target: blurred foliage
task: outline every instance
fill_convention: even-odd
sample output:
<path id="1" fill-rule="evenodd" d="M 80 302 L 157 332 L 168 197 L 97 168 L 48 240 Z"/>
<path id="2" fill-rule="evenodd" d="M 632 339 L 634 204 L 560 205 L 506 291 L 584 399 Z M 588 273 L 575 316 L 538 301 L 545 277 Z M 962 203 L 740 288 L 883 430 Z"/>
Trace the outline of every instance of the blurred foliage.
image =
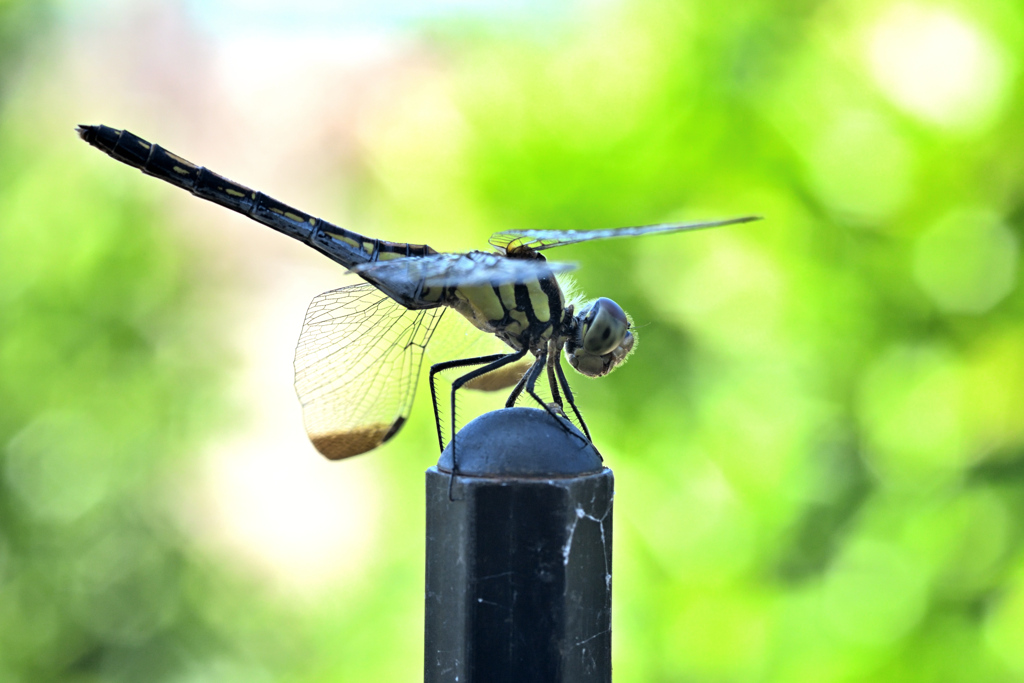
<path id="1" fill-rule="evenodd" d="M 0 0 L 0 100 L 4 98 L 6 81 L 12 74 L 27 44 L 48 21 L 51 11 L 51 3 L 44 0 L 33 2 L 22 0 Z"/>
<path id="2" fill-rule="evenodd" d="M 259 680 L 260 665 L 280 659 L 289 639 L 271 631 L 273 606 L 259 607 L 237 579 L 195 557 L 180 530 L 170 520 L 169 464 L 197 445 L 223 414 L 219 380 L 222 355 L 201 331 L 205 324 L 194 288 L 190 254 L 167 236 L 152 202 L 125 195 L 111 177 L 67 160 L 67 144 L 76 138 L 64 111 L 40 111 L 41 105 L 22 89 L 0 105 L 0 386 L 0 681 L 180 680 L 187 672 L 195 680 Z M 18 43 L 3 42 L 0 81 L 24 80 L 26 51 L 48 26 L 29 19 L 44 3 L 0 2 L 0 36 L 18 35 Z M 64 136 L 48 143 L 36 134 L 52 126 Z"/>
<path id="3" fill-rule="evenodd" d="M 615 661 L 617 681 L 930 681 L 997 682 L 1024 678 L 1024 298 L 1019 262 L 1024 216 L 1024 7 L 1014 2 L 749 2 L 737 3 L 600 3 L 561 22 L 437 23 L 426 34 L 444 65 L 367 137 L 367 224 L 411 224 L 435 248 L 460 248 L 451 238 L 468 225 L 486 234 L 514 227 L 590 228 L 761 213 L 765 222 L 694 234 L 565 247 L 550 257 L 583 263 L 577 279 L 584 292 L 616 298 L 639 325 L 638 353 L 623 369 L 600 381 L 574 381 L 579 404 L 618 481 L 615 559 Z M 389 500 L 407 500 L 386 533 L 393 556 L 354 590 L 316 606 L 286 605 L 195 551 L 165 516 L 166 472 L 162 469 L 208 432 L 218 413 L 218 357 L 196 299 L 189 255 L 165 236 L 154 206 L 109 182 L 125 169 L 75 166 L 39 141 L 27 146 L 28 117 L 0 119 L 0 403 L 0 680 L 394 680 L 419 668 L 414 601 L 421 583 L 421 494 L 406 473 L 432 430 L 425 401 L 395 448 Z"/>
<path id="4" fill-rule="evenodd" d="M 616 298 L 640 324 L 638 352 L 623 370 L 604 380 L 575 382 L 578 399 L 617 478 L 615 661 L 618 681 L 999 681 L 1024 674 L 1020 519 L 1024 465 L 1024 303 L 1018 266 L 1024 204 L 1019 73 L 1024 11 L 1003 2 L 914 4 L 749 2 L 725 7 L 708 3 L 615 4 L 557 29 L 468 33 L 451 51 L 460 65 L 444 84 L 457 109 L 427 115 L 441 124 L 432 136 L 383 144 L 376 150 L 397 221 L 425 220 L 425 234 L 444 233 L 444 224 L 473 220 L 495 230 L 524 226 L 583 228 L 762 213 L 767 221 L 708 233 L 562 248 L 549 257 L 583 262 L 577 278 L 585 292 Z M 433 100 L 412 100 L 406 111 L 420 117 Z M 408 169 L 435 168 L 429 184 Z"/>

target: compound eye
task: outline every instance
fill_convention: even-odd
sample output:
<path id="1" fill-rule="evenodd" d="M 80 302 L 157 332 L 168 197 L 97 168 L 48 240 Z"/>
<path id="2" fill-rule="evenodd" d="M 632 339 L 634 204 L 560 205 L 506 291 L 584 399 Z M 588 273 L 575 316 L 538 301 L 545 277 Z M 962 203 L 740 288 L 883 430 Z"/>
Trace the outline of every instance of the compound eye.
<path id="1" fill-rule="evenodd" d="M 625 338 L 630 324 L 624 311 L 612 300 L 605 298 L 599 298 L 594 303 L 585 318 L 582 339 L 584 352 L 595 355 L 604 355 L 617 348 Z"/>

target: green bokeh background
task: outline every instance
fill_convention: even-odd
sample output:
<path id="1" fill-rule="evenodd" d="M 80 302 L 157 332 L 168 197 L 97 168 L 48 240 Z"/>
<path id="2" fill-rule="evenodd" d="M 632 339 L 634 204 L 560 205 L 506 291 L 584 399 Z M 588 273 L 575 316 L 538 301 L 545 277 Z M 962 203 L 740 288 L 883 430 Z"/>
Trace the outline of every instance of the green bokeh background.
<path id="1" fill-rule="evenodd" d="M 581 2 L 558 12 L 427 15 L 406 26 L 435 76 L 360 149 L 336 190 L 354 197 L 351 215 L 371 226 L 402 226 L 379 235 L 451 249 L 479 248 L 491 232 L 517 227 L 591 228 L 759 213 L 766 221 L 701 233 L 567 247 L 556 257 L 581 262 L 577 279 L 584 292 L 617 299 L 639 325 L 638 352 L 623 369 L 601 381 L 575 380 L 578 403 L 617 478 L 613 637 L 617 682 L 1024 681 L 1024 300 L 1018 256 L 1024 231 L 1024 5 L 1006 0 L 907 2 L 749 2 Z M 380 485 L 376 540 L 364 565 L 299 600 L 233 557 L 197 542 L 178 514 L 202 445 L 241 421 L 225 386 L 235 359 L 219 342 L 227 318 L 209 291 L 235 286 L 165 218 L 168 206 L 197 201 L 102 157 L 76 140 L 73 129 L 83 113 L 48 76 L 49 53 L 102 20 L 67 22 L 68 5 L 0 0 L 0 681 L 416 681 L 422 666 L 422 470 L 433 463 L 429 402 L 420 400 L 406 432 L 371 457 Z M 135 131 L 175 149 L 158 129 Z"/>

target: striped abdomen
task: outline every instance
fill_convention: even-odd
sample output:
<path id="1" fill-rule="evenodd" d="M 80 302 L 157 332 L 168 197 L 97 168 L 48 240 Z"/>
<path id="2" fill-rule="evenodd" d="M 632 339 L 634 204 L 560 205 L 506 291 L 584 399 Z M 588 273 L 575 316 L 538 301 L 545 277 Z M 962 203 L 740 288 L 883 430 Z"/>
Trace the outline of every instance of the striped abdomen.
<path id="1" fill-rule="evenodd" d="M 493 285 L 460 286 L 453 289 L 450 305 L 470 320 L 472 324 L 483 331 L 495 334 L 517 349 L 525 347 L 532 349 L 548 339 L 554 330 L 561 322 L 564 306 L 564 296 L 558 283 L 552 275 L 522 282 Z"/>
<path id="2" fill-rule="evenodd" d="M 346 267 L 368 262 L 408 256 L 422 256 L 437 253 L 428 246 L 392 242 L 366 237 L 305 213 L 261 193 L 227 179 L 205 168 L 192 163 L 127 131 L 99 125 L 95 126 L 79 126 L 78 131 L 83 140 L 103 151 L 113 158 L 188 191 L 196 196 L 228 208 L 309 245 Z"/>

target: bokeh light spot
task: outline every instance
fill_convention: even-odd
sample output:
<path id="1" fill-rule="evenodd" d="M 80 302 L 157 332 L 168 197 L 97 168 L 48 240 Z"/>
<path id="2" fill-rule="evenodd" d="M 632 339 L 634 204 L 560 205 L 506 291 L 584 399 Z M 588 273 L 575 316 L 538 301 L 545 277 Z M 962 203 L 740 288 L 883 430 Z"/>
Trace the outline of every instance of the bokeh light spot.
<path id="1" fill-rule="evenodd" d="M 989 121 L 1003 102 L 1009 80 L 1007 61 L 997 43 L 969 19 L 947 9 L 913 4 L 899 4 L 888 9 L 866 33 L 865 49 L 869 72 L 885 95 L 901 109 L 927 122 L 949 128 L 971 128 Z"/>
<path id="2" fill-rule="evenodd" d="M 757 680 L 763 677 L 770 622 L 764 611 L 764 605 L 759 596 L 725 591 L 709 591 L 686 603 L 678 613 L 671 627 L 667 630 L 666 657 L 677 674 L 674 680 Z"/>
<path id="3" fill-rule="evenodd" d="M 818 195 L 837 212 L 863 219 L 882 219 L 901 207 L 912 185 L 914 161 L 911 151 L 907 144 L 883 117 L 871 111 L 846 111 L 830 126 L 825 129 L 811 150 L 810 167 L 813 182 Z"/>
<path id="4" fill-rule="evenodd" d="M 206 509 L 194 522 L 197 533 L 237 558 L 260 571 L 279 587 L 300 596 L 314 596 L 338 577 L 358 575 L 369 567 L 380 516 L 379 488 L 370 462 L 354 460 L 341 469 L 309 450 L 303 457 L 283 459 L 280 454 L 288 451 L 283 444 L 279 451 L 242 439 L 218 450 L 206 461 L 203 476 L 208 494 Z"/>
<path id="5" fill-rule="evenodd" d="M 888 643 L 900 637 L 918 622 L 926 605 L 927 586 L 924 573 L 894 547 L 876 542 L 860 541 L 853 545 L 826 577 L 823 587 L 823 607 L 826 619 L 833 633 L 844 640 L 859 644 L 875 645 Z"/>
<path id="6" fill-rule="evenodd" d="M 107 492 L 109 481 L 108 460 L 103 457 L 104 448 L 98 427 L 84 414 L 68 411 L 52 411 L 40 415 L 14 436 L 8 443 L 4 474 L 11 487 L 34 516 L 40 519 L 53 522 L 68 522 L 78 518 L 101 500 Z"/>
<path id="7" fill-rule="evenodd" d="M 934 348 L 899 347 L 886 353 L 870 367 L 864 378 L 859 404 L 859 413 L 868 446 L 866 456 L 877 474 L 892 483 L 903 483 L 927 486 L 954 474 L 971 462 L 972 453 L 967 440 L 964 414 L 964 374 L 956 358 L 946 351 Z"/>
<path id="8" fill-rule="evenodd" d="M 958 210 L 948 214 L 923 233 L 916 244 L 914 256 L 914 275 L 919 284 L 938 306 L 948 312 L 978 314 L 987 311 L 1005 297 L 1015 286 L 1019 247 L 1016 237 L 993 214 L 984 211 Z"/>
<path id="9" fill-rule="evenodd" d="M 137 644 L 146 641 L 156 631 L 171 621 L 180 608 L 180 588 L 174 579 L 173 561 L 166 554 L 158 539 L 141 532 L 109 533 L 76 559 L 72 584 L 72 608 L 79 622 L 89 630 L 106 641 L 124 644 Z"/>
<path id="10" fill-rule="evenodd" d="M 1012 525 L 1011 514 L 1002 498 L 993 490 L 971 487 L 960 492 L 954 497 L 941 503 L 915 508 L 913 515 L 909 516 L 901 538 L 903 547 L 908 548 L 917 560 L 930 566 L 936 593 L 953 600 L 965 600 L 989 587 L 1011 542 Z"/>

